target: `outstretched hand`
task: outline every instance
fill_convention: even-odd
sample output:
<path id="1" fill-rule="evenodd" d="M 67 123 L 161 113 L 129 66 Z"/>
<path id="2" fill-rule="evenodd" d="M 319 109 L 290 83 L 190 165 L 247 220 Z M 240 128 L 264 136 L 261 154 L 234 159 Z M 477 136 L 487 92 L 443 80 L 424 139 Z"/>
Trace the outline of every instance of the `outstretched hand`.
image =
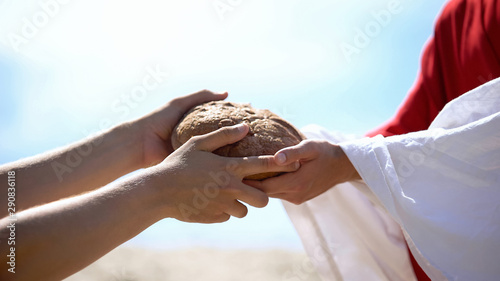
<path id="1" fill-rule="evenodd" d="M 300 168 L 295 172 L 287 173 L 280 176 L 261 181 L 256 181 L 244 180 L 245 183 L 263 191 L 271 197 L 283 199 L 295 204 L 300 204 L 313 198 L 321 194 L 337 184 L 348 181 L 361 178 L 350 161 L 340 146 L 325 141 L 315 140 L 306 140 L 295 146 L 286 148 L 277 152 L 274 156 L 275 162 L 279 165 L 289 165 L 295 162 L 300 162 Z"/>
<path id="2" fill-rule="evenodd" d="M 243 178 L 250 175 L 266 172 L 285 172 L 294 171 L 298 168 L 294 162 L 289 165 L 278 165 L 274 160 L 273 156 L 261 156 L 237 158 L 223 157 L 211 153 L 218 148 L 241 140 L 249 131 L 248 125 L 241 124 L 235 126 L 225 127 L 205 135 L 193 137 L 158 165 L 149 169 L 150 175 L 154 177 L 153 184 L 158 190 L 167 209 L 167 216 L 183 221 L 209 223 L 227 221 L 231 215 L 242 219 L 247 213 L 247 207 L 240 202 L 244 202 L 255 207 L 265 207 L 268 202 L 268 196 L 263 192 L 247 185 L 242 182 Z"/>
<path id="3" fill-rule="evenodd" d="M 217 93 L 207 90 L 203 90 L 198 92 L 171 100 L 167 104 L 153 112 L 135 121 L 132 121 L 132 126 L 136 126 L 135 131 L 142 135 L 143 151 L 143 162 L 142 167 L 147 167 L 158 164 L 166 158 L 173 150 L 171 142 L 171 136 L 173 129 L 187 111 L 193 107 L 200 104 L 211 101 L 222 100 L 228 96 L 227 92 L 221 93 Z"/>

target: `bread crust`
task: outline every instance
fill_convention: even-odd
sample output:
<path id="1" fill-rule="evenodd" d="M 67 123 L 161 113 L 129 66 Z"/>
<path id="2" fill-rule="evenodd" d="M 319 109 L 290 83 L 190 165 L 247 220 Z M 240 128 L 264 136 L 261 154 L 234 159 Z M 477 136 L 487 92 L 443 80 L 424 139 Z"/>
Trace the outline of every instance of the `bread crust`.
<path id="1" fill-rule="evenodd" d="M 233 144 L 229 144 L 214 151 L 215 154 L 228 157 L 238 157 L 268 155 L 273 155 L 280 149 L 298 144 L 304 139 L 303 135 L 291 124 L 277 115 L 266 109 L 255 109 L 249 104 L 242 104 L 224 101 L 212 101 L 195 107 L 188 111 L 182 119 L 174 129 L 171 138 L 174 149 L 176 149 L 189 140 L 193 136 L 205 134 L 226 126 L 230 126 L 246 122 L 249 126 L 249 133 L 241 140 Z M 280 173 L 266 173 L 247 177 L 246 179 L 251 179 L 260 180 L 278 175 Z"/>

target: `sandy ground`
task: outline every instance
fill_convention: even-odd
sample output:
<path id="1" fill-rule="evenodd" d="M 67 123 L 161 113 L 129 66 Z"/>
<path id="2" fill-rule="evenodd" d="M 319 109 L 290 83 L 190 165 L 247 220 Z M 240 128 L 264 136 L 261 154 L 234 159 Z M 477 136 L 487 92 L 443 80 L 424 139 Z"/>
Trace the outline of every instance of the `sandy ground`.
<path id="1" fill-rule="evenodd" d="M 228 250 L 200 248 L 181 250 L 173 250 L 157 251 L 139 248 L 119 247 L 83 270 L 64 280 L 67 281 L 86 281 L 91 280 L 98 281 L 102 280 L 111 281 L 161 280 L 188 281 L 220 281 L 230 280 L 244 281 L 249 280 L 256 281 L 274 280 L 293 281 L 319 281 L 320 279 L 304 253 L 281 250 Z"/>

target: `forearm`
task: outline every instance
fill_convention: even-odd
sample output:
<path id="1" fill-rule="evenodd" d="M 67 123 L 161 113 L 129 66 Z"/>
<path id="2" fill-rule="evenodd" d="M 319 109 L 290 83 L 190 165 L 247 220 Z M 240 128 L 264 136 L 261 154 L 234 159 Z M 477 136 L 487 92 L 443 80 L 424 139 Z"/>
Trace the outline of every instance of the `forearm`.
<path id="1" fill-rule="evenodd" d="M 139 168 L 142 163 L 142 147 L 140 134 L 132 133 L 131 125 L 123 124 L 92 138 L 86 139 L 57 150 L 7 164 L 0 167 L 0 178 L 1 186 L 7 186 L 7 171 L 16 171 L 16 207 L 17 211 L 88 191 L 103 186 L 121 176 Z M 0 196 L 2 206 L 7 206 L 7 192 L 3 187 Z M 1 208 L 0 213 L 2 217 L 6 215 L 6 208 Z"/>
<path id="2" fill-rule="evenodd" d="M 7 247 L 15 247 L 16 267 L 16 277 L 20 280 L 59 280 L 68 276 L 88 265 L 116 247 L 133 237 L 163 217 L 166 212 L 155 191 L 150 186 L 150 176 L 141 174 L 128 180 L 119 182 L 82 195 L 54 202 L 18 213 L 15 223 L 15 244 Z M 6 265 L 6 258 L 9 253 L 5 243 L 6 237 L 10 235 L 10 231 L 6 226 L 13 221 L 5 218 L 0 221 L 0 236 L 2 240 L 1 263 Z M 0 279 L 9 280 L 2 275 L 13 274 L 3 269 L 0 273 Z"/>
<path id="3" fill-rule="evenodd" d="M 296 167 L 282 167 L 275 165 L 271 157 L 247 157 L 241 158 L 221 157 L 209 152 L 227 144 L 241 140 L 248 132 L 248 125 L 239 125 L 221 129 L 211 133 L 193 138 L 160 163 L 127 178 L 85 194 L 53 202 L 17 213 L 16 220 L 7 217 L 0 220 L 0 264 L 6 265 L 10 260 L 9 253 L 14 251 L 14 261 L 17 268 L 16 277 L 22 280 L 59 280 L 83 268 L 111 250 L 139 233 L 158 220 L 168 217 L 190 222 L 216 223 L 228 220 L 230 216 L 244 217 L 248 210 L 239 200 L 257 207 L 264 207 L 269 199 L 263 192 L 245 185 L 240 181 L 247 176 L 268 171 L 284 172 L 296 170 Z M 0 273 L 0 279 L 6 275 L 13 274 L 3 269 Z"/>

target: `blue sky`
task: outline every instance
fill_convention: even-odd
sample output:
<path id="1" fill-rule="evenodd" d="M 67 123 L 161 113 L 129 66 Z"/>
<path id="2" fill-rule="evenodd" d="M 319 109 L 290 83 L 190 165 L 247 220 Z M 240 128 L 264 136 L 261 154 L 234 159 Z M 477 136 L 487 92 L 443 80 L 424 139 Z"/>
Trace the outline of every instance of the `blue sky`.
<path id="1" fill-rule="evenodd" d="M 422 47 L 432 33 L 433 23 L 445 1 L 401 0 L 358 0 L 344 1 L 266 0 L 217 1 L 207 0 L 177 1 L 70 1 L 63 5 L 55 0 L 35 1 L 2 0 L 0 6 L 0 164 L 12 161 L 67 144 L 99 131 L 102 120 L 109 120 L 115 124 L 141 116 L 177 96 L 203 89 L 229 91 L 231 101 L 252 103 L 255 107 L 270 109 L 300 127 L 313 123 L 341 132 L 361 134 L 390 118 L 411 86 L 418 70 Z M 153 245 L 149 241 L 161 241 L 164 247 L 197 244 L 228 247 L 249 245 L 250 241 L 257 241 L 261 246 L 299 247 L 299 241 L 278 201 L 274 200 L 263 210 L 251 209 L 247 218 L 213 226 L 190 225 L 164 220 L 130 242 L 136 245 Z M 128 108 L 127 113 L 115 111 L 117 105 L 124 106 L 123 96 L 129 96 L 152 67 L 170 74 L 154 90 Z M 346 56 L 345 46 L 355 53 Z"/>

